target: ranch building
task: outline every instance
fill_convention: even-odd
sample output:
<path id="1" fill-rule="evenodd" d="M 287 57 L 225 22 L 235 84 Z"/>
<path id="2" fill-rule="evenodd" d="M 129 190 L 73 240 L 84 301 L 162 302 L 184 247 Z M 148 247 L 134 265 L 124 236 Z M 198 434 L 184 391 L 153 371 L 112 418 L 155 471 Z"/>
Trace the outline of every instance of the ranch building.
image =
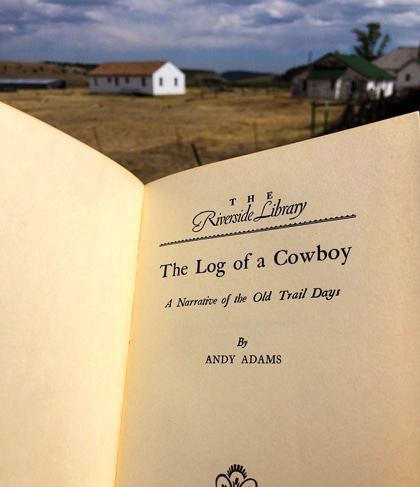
<path id="1" fill-rule="evenodd" d="M 395 81 L 394 76 L 363 58 L 356 55 L 345 55 L 337 53 L 329 53 L 319 59 L 295 76 L 292 81 L 292 96 L 299 97 L 341 99 L 361 99 L 367 97 L 378 99 L 382 96 L 387 97 L 393 95 Z"/>
<path id="2" fill-rule="evenodd" d="M 91 93 L 114 93 L 148 95 L 180 95 L 185 94 L 185 74 L 171 62 L 163 61 L 148 61 L 146 62 L 110 62 L 101 64 L 88 74 L 89 89 Z"/>

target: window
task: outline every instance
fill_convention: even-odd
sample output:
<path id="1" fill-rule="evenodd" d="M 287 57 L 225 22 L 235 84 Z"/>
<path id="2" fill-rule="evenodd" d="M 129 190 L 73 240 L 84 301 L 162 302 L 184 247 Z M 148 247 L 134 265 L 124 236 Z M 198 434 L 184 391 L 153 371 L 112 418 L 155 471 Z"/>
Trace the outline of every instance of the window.
<path id="1" fill-rule="evenodd" d="M 97 77 L 93 77 L 94 86 L 98 86 L 98 78 Z"/>
<path id="2" fill-rule="evenodd" d="M 146 79 L 147 78 L 143 77 L 141 79 L 141 84 L 143 87 L 146 86 Z"/>
<path id="3" fill-rule="evenodd" d="M 174 78 L 174 86 L 178 86 L 178 78 Z"/>
<path id="4" fill-rule="evenodd" d="M 161 78 L 163 77 L 159 78 L 159 86 L 163 86 L 163 78 Z"/>
<path id="5" fill-rule="evenodd" d="M 115 86 L 119 86 L 119 79 L 120 78 L 116 77 L 114 78 Z"/>
<path id="6" fill-rule="evenodd" d="M 405 76 L 405 81 L 408 82 L 411 80 L 411 76 L 408 72 Z"/>
<path id="7" fill-rule="evenodd" d="M 128 84 L 130 83 L 130 78 L 129 77 L 125 77 L 125 83 Z"/>
<path id="8" fill-rule="evenodd" d="M 110 83 L 111 83 L 111 77 L 107 77 L 107 82 Z"/>

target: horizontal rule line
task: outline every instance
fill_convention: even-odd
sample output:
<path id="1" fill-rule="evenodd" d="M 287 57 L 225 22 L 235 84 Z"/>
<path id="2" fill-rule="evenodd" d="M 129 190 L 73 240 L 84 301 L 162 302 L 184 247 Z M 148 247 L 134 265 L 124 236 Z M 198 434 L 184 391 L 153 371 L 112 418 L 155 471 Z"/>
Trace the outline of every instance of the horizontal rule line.
<path id="1" fill-rule="evenodd" d="M 350 215 L 340 216 L 320 219 L 286 224 L 276 226 L 253 229 L 235 232 L 219 234 L 197 237 L 181 240 L 169 242 L 161 243 L 159 246 L 161 247 L 180 244 L 212 239 L 230 237 L 249 234 L 270 231 L 291 228 L 295 228 L 303 226 L 339 221 L 344 220 L 356 218 L 355 213 Z"/>

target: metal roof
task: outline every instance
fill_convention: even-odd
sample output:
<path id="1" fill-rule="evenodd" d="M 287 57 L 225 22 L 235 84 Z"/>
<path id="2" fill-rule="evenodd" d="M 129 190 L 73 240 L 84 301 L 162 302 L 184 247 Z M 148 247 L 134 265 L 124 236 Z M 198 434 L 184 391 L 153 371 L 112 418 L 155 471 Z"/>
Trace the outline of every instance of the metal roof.
<path id="1" fill-rule="evenodd" d="M 48 79 L 26 78 L 0 78 L 0 84 L 9 84 L 30 85 L 37 84 L 41 85 L 45 85 L 53 83 L 60 83 L 64 81 L 65 80 L 59 79 Z"/>
<path id="2" fill-rule="evenodd" d="M 308 79 L 338 79 L 347 67 L 361 74 L 365 78 L 371 80 L 393 80 L 394 76 L 388 72 L 381 69 L 365 59 L 356 55 L 346 55 L 338 53 L 328 53 L 313 63 Z"/>
<path id="3" fill-rule="evenodd" d="M 337 59 L 343 62 L 344 64 L 358 72 L 362 75 L 369 79 L 376 80 L 390 80 L 395 79 L 393 75 L 382 69 L 372 63 L 361 57 L 356 55 L 346 55 L 335 53 L 334 52 L 333 56 Z"/>

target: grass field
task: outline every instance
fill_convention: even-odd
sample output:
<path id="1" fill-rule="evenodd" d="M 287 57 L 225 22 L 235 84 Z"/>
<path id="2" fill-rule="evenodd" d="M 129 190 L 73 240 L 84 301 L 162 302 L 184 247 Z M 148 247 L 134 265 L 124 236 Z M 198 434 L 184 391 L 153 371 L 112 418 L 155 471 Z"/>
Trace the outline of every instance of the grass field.
<path id="1" fill-rule="evenodd" d="M 216 94 L 212 91 L 189 90 L 185 96 L 157 97 L 145 97 L 110 95 L 90 95 L 85 87 L 62 90 L 34 91 L 21 91 L 13 93 L 0 93 L 0 100 L 40 119 L 102 152 L 131 171 L 144 182 L 150 181 L 198 165 L 192 149 L 192 143 L 196 147 L 202 164 L 205 164 L 302 140 L 310 137 L 311 112 L 311 100 L 293 99 L 287 90 L 262 89 L 257 90 L 243 89 Z M 331 122 L 340 117 L 343 107 L 332 108 L 328 118 Z M 322 131 L 322 113 L 317 116 L 319 124 L 318 131 Z"/>

